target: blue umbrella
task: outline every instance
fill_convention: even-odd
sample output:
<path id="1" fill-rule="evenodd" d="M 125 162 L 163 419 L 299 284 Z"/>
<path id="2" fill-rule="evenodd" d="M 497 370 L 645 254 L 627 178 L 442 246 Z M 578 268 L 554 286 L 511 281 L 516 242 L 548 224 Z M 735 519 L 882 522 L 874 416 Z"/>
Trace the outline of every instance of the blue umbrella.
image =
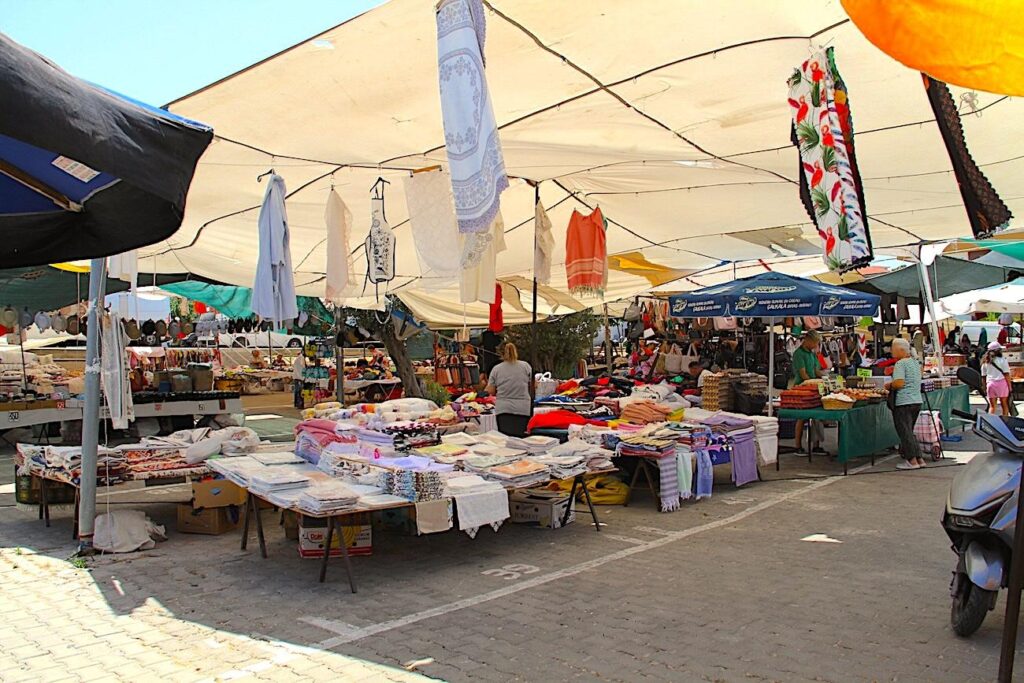
<path id="1" fill-rule="evenodd" d="M 0 34 L 0 173 L 0 267 L 32 266 L 120 253 L 165 239 L 177 230 L 183 217 L 185 199 L 198 159 L 212 140 L 212 128 L 130 99 L 71 76 L 45 58 Z"/>
<path id="2" fill-rule="evenodd" d="M 766 273 L 670 297 L 670 310 L 673 317 L 685 318 L 739 316 L 746 317 L 830 316 L 858 317 L 875 315 L 881 297 L 775 272 Z"/>
<path id="3" fill-rule="evenodd" d="M 767 272 L 758 275 L 670 297 L 670 312 L 673 317 L 684 318 L 736 316 L 770 318 L 769 367 L 769 391 L 774 385 L 774 318 L 794 316 L 873 316 L 878 308 L 881 297 L 775 272 Z M 769 416 L 771 413 L 771 401 L 769 401 Z"/>
<path id="4" fill-rule="evenodd" d="M 71 76 L 45 58 L 0 34 L 0 181 L 0 267 L 22 267 L 91 258 L 86 358 L 85 405 L 83 418 L 79 540 L 81 551 L 91 551 L 94 526 L 100 391 L 98 317 L 102 302 L 107 257 L 167 238 L 181 226 L 187 194 L 198 160 L 212 140 L 213 129 L 111 92 Z"/>

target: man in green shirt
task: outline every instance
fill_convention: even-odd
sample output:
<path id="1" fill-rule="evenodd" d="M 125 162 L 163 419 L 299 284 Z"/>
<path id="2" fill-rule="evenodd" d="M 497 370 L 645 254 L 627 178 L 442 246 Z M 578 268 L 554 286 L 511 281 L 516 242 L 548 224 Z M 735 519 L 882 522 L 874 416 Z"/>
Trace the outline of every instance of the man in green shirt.
<path id="1" fill-rule="evenodd" d="M 807 380 L 819 378 L 822 373 L 821 365 L 818 358 L 818 350 L 820 343 L 820 335 L 812 330 L 805 333 L 801 345 L 792 353 L 793 381 L 794 386 L 802 383 Z M 823 438 L 823 429 L 819 423 L 813 423 L 811 438 L 812 442 L 810 446 L 811 452 L 822 450 L 821 445 Z M 801 448 L 805 420 L 797 420 L 795 426 L 795 443 L 798 449 Z"/>

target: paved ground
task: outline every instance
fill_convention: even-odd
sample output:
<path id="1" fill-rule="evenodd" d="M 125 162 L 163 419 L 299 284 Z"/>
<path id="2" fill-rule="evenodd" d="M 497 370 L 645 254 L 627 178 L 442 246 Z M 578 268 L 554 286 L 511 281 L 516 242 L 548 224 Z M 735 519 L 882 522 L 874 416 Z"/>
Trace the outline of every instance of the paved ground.
<path id="1" fill-rule="evenodd" d="M 148 552 L 94 559 L 82 570 L 64 561 L 75 550 L 70 538 L 70 510 L 57 514 L 50 530 L 0 493 L 0 615 L 6 628 L 0 653 L 0 680 L 311 680 L 384 680 L 410 676 L 399 667 L 417 659 L 421 675 L 449 680 L 770 681 L 979 681 L 995 679 L 1003 602 L 971 641 L 955 638 L 948 626 L 948 586 L 953 557 L 938 520 L 955 466 L 937 467 L 919 473 L 894 472 L 892 460 L 848 477 L 821 477 L 840 468 L 819 457 L 812 463 L 789 456 L 779 478 L 735 491 L 721 472 L 714 497 L 671 514 L 657 514 L 649 497 L 638 497 L 630 508 L 600 507 L 601 534 L 581 521 L 556 532 L 506 524 L 497 535 L 485 529 L 475 540 L 453 533 L 419 538 L 375 529 L 374 556 L 354 559 L 360 592 L 349 594 L 340 565 L 332 566 L 326 585 L 315 583 L 317 563 L 297 558 L 294 542 L 285 539 L 273 512 L 265 512 L 271 558 L 239 550 L 236 532 L 215 538 L 175 534 L 171 505 L 136 505 L 171 529 L 169 541 Z M 972 437 L 956 447 L 962 459 L 982 446 Z M 138 491 L 111 498 L 152 501 L 152 494 Z M 810 534 L 823 534 L 839 543 L 801 541 Z M 170 489 L 160 499 L 188 496 Z"/>

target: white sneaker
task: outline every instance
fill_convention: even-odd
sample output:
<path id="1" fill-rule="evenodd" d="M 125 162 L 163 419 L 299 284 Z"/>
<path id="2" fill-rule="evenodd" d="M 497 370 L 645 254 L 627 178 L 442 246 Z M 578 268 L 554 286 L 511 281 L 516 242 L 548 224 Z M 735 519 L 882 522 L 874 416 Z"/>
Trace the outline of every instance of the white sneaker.
<path id="1" fill-rule="evenodd" d="M 913 470 L 920 469 L 922 466 L 904 460 L 896 466 L 896 469 L 901 470 Z"/>

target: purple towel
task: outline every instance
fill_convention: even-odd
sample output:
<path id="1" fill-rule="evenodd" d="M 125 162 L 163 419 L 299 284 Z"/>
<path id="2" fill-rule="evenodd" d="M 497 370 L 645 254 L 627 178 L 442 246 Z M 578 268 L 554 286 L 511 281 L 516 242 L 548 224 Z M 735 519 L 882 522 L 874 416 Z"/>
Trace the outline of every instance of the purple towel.
<path id="1" fill-rule="evenodd" d="M 737 487 L 758 480 L 756 447 L 752 432 L 738 436 L 733 440 L 732 453 L 732 478 Z"/>

